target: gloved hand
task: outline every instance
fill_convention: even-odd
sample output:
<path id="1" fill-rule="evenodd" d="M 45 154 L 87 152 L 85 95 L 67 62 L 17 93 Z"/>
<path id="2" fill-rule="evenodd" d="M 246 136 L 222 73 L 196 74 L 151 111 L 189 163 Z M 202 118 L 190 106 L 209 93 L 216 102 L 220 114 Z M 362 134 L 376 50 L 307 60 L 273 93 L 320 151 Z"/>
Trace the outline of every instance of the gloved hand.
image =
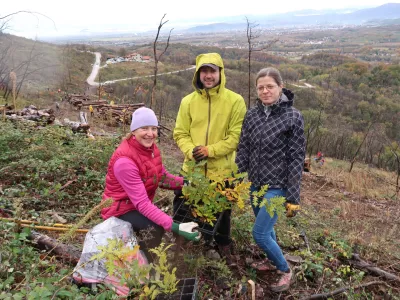
<path id="1" fill-rule="evenodd" d="M 244 179 L 245 178 L 236 178 L 233 180 L 231 180 L 231 183 L 229 180 L 225 180 L 225 188 L 234 189 L 235 189 L 236 185 L 238 185 L 242 183 Z"/>
<path id="2" fill-rule="evenodd" d="M 190 181 L 184 177 L 183 178 L 183 186 L 189 186 L 190 185 Z"/>
<path id="3" fill-rule="evenodd" d="M 192 241 L 199 241 L 201 236 L 202 235 L 198 232 L 193 232 L 193 228 L 198 227 L 198 224 L 194 222 L 190 222 L 178 224 L 174 222 L 173 221 L 172 227 L 172 231 L 182 236 L 186 239 Z"/>
<path id="4" fill-rule="evenodd" d="M 208 150 L 207 146 L 205 146 L 199 145 L 194 148 L 192 152 L 193 158 L 197 161 L 195 162 L 199 162 L 204 159 L 208 158 Z"/>
<path id="5" fill-rule="evenodd" d="M 290 218 L 295 216 L 300 209 L 300 205 L 298 205 L 286 202 L 285 204 L 286 212 L 286 217 Z"/>

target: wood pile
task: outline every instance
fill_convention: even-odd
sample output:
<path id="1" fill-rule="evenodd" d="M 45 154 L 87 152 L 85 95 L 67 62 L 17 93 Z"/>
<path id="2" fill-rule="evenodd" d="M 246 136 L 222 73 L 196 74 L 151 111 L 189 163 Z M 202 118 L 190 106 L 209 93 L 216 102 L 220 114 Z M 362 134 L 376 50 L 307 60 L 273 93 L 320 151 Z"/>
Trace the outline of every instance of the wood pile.
<path id="1" fill-rule="evenodd" d="M 65 100 L 71 104 L 72 105 L 79 108 L 79 110 L 82 106 L 86 106 L 93 105 L 91 106 L 106 104 L 109 102 L 106 100 L 96 100 L 98 101 L 91 99 L 88 95 L 72 94 L 68 94 L 70 95 L 66 95 L 63 99 L 63 101 Z"/>
<path id="2" fill-rule="evenodd" d="M 55 119 L 55 117 L 53 109 L 43 109 L 39 110 L 39 109 L 32 105 L 30 105 L 20 110 L 22 111 L 16 111 L 12 109 L 12 106 L 6 106 L 5 109 L 5 114 L 7 118 L 13 120 L 29 121 L 40 122 L 42 126 L 43 125 L 50 124 L 51 122 L 52 124 Z"/>
<path id="3" fill-rule="evenodd" d="M 71 94 L 66 96 L 66 100 L 72 105 L 76 107 L 80 110 L 83 108 L 87 108 L 91 105 L 94 109 L 95 115 L 99 116 L 105 120 L 110 120 L 112 124 L 116 124 L 117 125 L 122 123 L 130 124 L 131 120 L 131 115 L 136 109 L 144 106 L 144 103 L 126 104 L 120 104 L 110 105 L 108 100 L 101 99 L 97 100 L 93 99 L 86 95 L 75 94 Z"/>
<path id="4" fill-rule="evenodd" d="M 78 122 L 69 120 L 70 119 L 66 118 L 63 121 L 63 126 L 65 126 L 70 127 L 73 132 L 76 133 L 88 133 L 90 129 L 90 128 L 89 124 L 85 123 Z"/>
<path id="5" fill-rule="evenodd" d="M 144 103 L 138 103 L 134 104 L 128 104 L 108 105 L 103 105 L 97 106 L 97 109 L 98 113 L 103 119 L 115 121 L 114 123 L 119 124 L 130 124 L 131 122 L 132 113 L 137 109 L 141 107 L 144 107 Z"/>

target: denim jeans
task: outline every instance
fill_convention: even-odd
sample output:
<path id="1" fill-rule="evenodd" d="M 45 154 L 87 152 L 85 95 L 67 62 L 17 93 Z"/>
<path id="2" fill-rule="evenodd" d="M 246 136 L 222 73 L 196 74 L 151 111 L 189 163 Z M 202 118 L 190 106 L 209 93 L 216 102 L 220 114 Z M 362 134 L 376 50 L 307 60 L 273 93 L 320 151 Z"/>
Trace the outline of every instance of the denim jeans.
<path id="1" fill-rule="evenodd" d="M 251 203 L 256 219 L 255 223 L 253 227 L 253 237 L 258 246 L 264 251 L 267 257 L 278 270 L 285 272 L 289 270 L 289 267 L 283 255 L 282 251 L 277 243 L 276 236 L 274 229 L 274 225 L 276 224 L 278 217 L 276 212 L 273 217 L 270 216 L 265 207 L 254 206 L 253 201 L 253 197 L 251 197 Z M 263 198 L 270 199 L 277 196 L 286 196 L 286 189 L 276 189 L 270 188 L 266 193 Z M 252 185 L 250 189 L 251 192 L 257 191 L 260 189 Z M 261 202 L 262 198 L 258 198 L 258 204 Z"/>

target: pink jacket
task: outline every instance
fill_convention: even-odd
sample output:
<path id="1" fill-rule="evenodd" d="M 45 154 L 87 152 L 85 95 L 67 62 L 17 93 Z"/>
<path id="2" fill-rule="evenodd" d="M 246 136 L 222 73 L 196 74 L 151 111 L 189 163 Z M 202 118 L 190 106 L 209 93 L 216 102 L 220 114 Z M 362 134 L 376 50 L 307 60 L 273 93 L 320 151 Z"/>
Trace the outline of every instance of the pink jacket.
<path id="1" fill-rule="evenodd" d="M 120 216 L 131 210 L 137 210 L 143 215 L 168 231 L 171 231 L 172 222 L 172 218 L 163 212 L 152 203 L 156 190 L 160 184 L 162 188 L 173 189 L 180 189 L 183 183 L 183 178 L 169 174 L 163 166 L 159 150 L 155 144 L 149 148 L 143 146 L 133 137 L 128 140 L 124 140 L 116 150 L 112 156 L 109 163 L 106 179 L 106 186 L 103 195 L 103 200 L 111 197 L 114 201 L 110 207 L 103 209 L 101 213 L 103 218 L 106 219 L 112 216 Z"/>

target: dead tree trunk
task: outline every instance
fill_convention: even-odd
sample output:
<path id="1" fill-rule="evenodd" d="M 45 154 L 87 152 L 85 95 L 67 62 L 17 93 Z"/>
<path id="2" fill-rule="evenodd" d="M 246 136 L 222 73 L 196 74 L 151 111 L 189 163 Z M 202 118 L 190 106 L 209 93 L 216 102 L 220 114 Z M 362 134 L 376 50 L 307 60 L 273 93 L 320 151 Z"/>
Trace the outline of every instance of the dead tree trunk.
<path id="1" fill-rule="evenodd" d="M 164 53 L 165 53 L 169 46 L 170 36 L 173 29 L 173 27 L 170 31 L 167 40 L 166 45 L 164 49 L 161 53 L 161 54 L 157 56 L 157 44 L 160 32 L 161 29 L 164 24 L 168 22 L 168 20 L 163 22 L 163 20 L 166 15 L 165 13 L 164 16 L 161 18 L 156 37 L 153 44 L 154 62 L 154 77 L 151 95 L 150 108 L 154 108 L 154 104 L 155 92 L 157 83 L 158 63 Z M 160 111 L 159 121 L 161 121 L 161 113 Z"/>
<path id="2" fill-rule="evenodd" d="M 260 30 L 255 29 L 260 25 L 255 23 L 250 22 L 248 18 L 246 17 L 245 16 L 247 26 L 246 29 L 247 33 L 248 51 L 248 95 L 247 108 L 250 108 L 251 100 L 251 57 L 253 52 L 266 50 L 267 49 L 271 47 L 271 46 L 279 40 L 276 39 L 268 42 L 266 46 L 261 48 L 256 48 L 256 45 L 254 45 L 254 40 L 260 37 L 261 33 Z"/>

